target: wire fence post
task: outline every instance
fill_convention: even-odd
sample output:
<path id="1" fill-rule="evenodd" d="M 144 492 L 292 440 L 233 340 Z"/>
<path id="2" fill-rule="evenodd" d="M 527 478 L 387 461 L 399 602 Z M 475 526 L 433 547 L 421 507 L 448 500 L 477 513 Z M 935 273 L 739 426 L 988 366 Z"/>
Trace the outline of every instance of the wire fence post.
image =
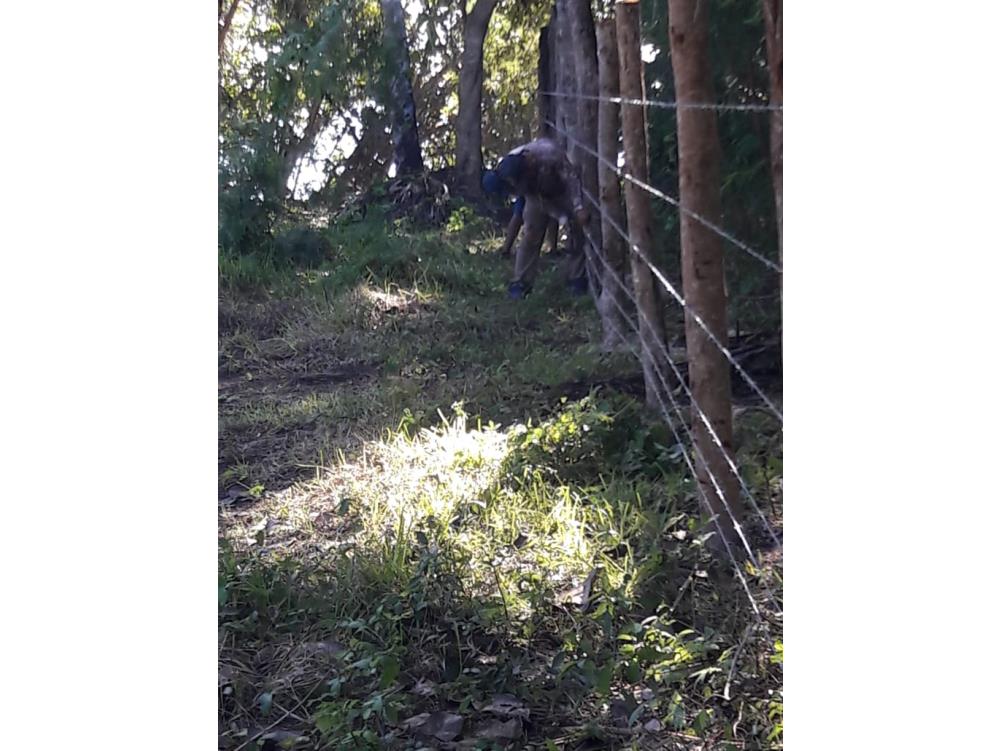
<path id="1" fill-rule="evenodd" d="M 617 98 L 619 93 L 619 67 L 614 18 L 605 18 L 596 23 L 599 92 L 600 100 L 598 111 L 598 175 L 600 211 L 620 226 L 625 227 L 625 220 L 619 178 L 616 172 L 607 165 L 617 163 L 619 148 L 619 105 L 610 99 Z M 604 270 L 602 289 L 599 307 L 604 329 L 603 347 L 607 350 L 619 348 L 625 340 L 626 332 L 623 309 L 627 309 L 628 299 L 623 283 L 626 267 L 626 246 L 618 232 L 606 221 L 601 222 L 601 234 L 602 250 L 609 266 Z"/>
<path id="2" fill-rule="evenodd" d="M 656 410 L 662 397 L 657 371 L 665 373 L 667 369 L 662 353 L 667 347 L 662 313 L 651 271 L 638 254 L 650 257 L 652 248 L 651 212 L 649 195 L 630 180 L 624 185 L 630 239 L 639 250 L 630 249 L 629 256 L 637 307 L 640 311 L 639 322 L 643 371 L 647 406 Z M 636 0 L 620 0 L 615 7 L 617 42 L 620 61 L 619 80 L 622 96 L 635 99 L 644 98 L 640 32 L 640 6 Z M 622 109 L 622 128 L 626 168 L 630 174 L 644 181 L 648 179 L 648 161 L 645 108 L 641 106 L 629 106 Z"/>
<path id="3" fill-rule="evenodd" d="M 733 435 L 730 368 L 727 360 L 708 332 L 725 347 L 729 336 L 723 249 L 720 236 L 683 211 L 680 223 L 683 295 L 686 301 L 685 335 L 691 396 L 710 423 L 721 446 L 717 446 L 704 422 L 693 418 L 693 436 L 701 462 L 697 462 L 698 479 L 730 543 L 737 542 L 733 522 L 742 519 L 742 501 L 737 478 L 729 468 Z M 679 108 L 677 114 L 681 205 L 716 224 L 721 216 L 720 144 L 715 110 Z M 708 3 L 693 3 L 688 0 L 668 0 L 670 53 L 678 101 L 714 101 L 709 51 Z M 719 489 L 730 506 L 727 514 Z M 705 326 L 699 325 L 693 316 L 699 316 Z"/>

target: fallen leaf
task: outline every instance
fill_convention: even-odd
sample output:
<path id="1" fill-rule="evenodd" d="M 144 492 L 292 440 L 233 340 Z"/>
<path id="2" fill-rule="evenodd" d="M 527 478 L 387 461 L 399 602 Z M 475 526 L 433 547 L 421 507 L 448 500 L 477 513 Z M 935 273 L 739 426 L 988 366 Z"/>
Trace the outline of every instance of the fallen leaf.
<path id="1" fill-rule="evenodd" d="M 432 696 L 435 692 L 435 684 L 431 681 L 422 678 L 421 677 L 410 690 L 410 693 L 420 696 Z"/>
<path id="2" fill-rule="evenodd" d="M 400 671 L 400 665 L 398 660 L 395 656 L 389 655 L 382 659 L 381 665 L 380 688 L 383 690 L 387 688 L 394 682 Z"/>
<path id="3" fill-rule="evenodd" d="M 586 612 L 590 607 L 592 587 L 600 568 L 595 567 L 585 579 L 580 586 L 571 590 L 564 595 L 564 602 L 578 606 L 582 612 Z"/>
<path id="4" fill-rule="evenodd" d="M 648 732 L 659 732 L 662 728 L 662 723 L 658 719 L 654 718 L 644 723 L 643 728 Z"/>
<path id="5" fill-rule="evenodd" d="M 402 724 L 403 728 L 419 734 L 432 737 L 445 742 L 452 741 L 461 733 L 464 721 L 462 716 L 447 712 L 440 711 L 432 713 L 422 713 L 406 720 Z"/>
<path id="6" fill-rule="evenodd" d="M 610 703 L 609 712 L 612 723 L 617 726 L 626 728 L 629 724 L 631 711 L 633 705 L 621 699 L 612 699 Z"/>
<path id="7" fill-rule="evenodd" d="M 521 736 L 521 721 L 517 716 L 505 721 L 497 720 L 493 720 L 477 729 L 475 736 L 480 739 L 499 740 L 513 740 Z"/>
<path id="8" fill-rule="evenodd" d="M 259 696 L 258 701 L 260 711 L 263 716 L 266 716 L 269 712 L 272 706 L 273 698 L 272 693 L 268 692 L 264 692 Z"/>
<path id="9" fill-rule="evenodd" d="M 303 656 L 320 657 L 335 657 L 347 651 L 346 647 L 342 644 L 333 640 L 304 643 L 300 647 Z"/>
<path id="10" fill-rule="evenodd" d="M 309 743 L 309 736 L 301 733 L 277 729 L 261 735 L 259 739 L 265 749 L 273 747 L 284 749 L 289 749 L 301 743 Z"/>
<path id="11" fill-rule="evenodd" d="M 523 701 L 510 694 L 495 694 L 488 705 L 482 707 L 481 711 L 488 712 L 501 717 L 527 718 L 531 711 L 525 706 Z"/>

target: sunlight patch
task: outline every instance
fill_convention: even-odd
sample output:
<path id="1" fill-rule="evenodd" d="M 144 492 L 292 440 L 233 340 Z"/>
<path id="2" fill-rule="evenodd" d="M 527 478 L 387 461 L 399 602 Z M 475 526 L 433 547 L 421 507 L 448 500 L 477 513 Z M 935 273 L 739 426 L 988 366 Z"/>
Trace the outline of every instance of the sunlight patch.
<path id="1" fill-rule="evenodd" d="M 493 426 L 468 430 L 466 415 L 458 409 L 450 422 L 442 416 L 443 426 L 434 430 L 425 429 L 411 437 L 404 430 L 383 443 L 369 444 L 359 467 L 360 481 L 352 484 L 352 492 L 371 498 L 372 518 L 382 518 L 387 528 L 396 525 L 401 518 L 406 527 L 418 520 L 432 516 L 446 523 L 459 504 L 466 502 L 475 503 L 495 482 L 508 451 L 508 437 Z"/>

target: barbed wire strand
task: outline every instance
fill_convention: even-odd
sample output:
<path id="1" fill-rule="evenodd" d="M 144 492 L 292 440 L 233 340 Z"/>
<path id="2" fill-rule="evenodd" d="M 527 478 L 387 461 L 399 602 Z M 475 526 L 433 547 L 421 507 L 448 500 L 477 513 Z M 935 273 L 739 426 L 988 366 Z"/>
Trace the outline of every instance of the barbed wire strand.
<path id="1" fill-rule="evenodd" d="M 699 481 L 696 470 L 682 438 L 675 427 L 665 404 L 659 393 L 660 389 L 654 389 L 654 396 L 659 404 L 663 415 L 683 455 L 693 481 L 701 496 L 710 519 L 714 524 L 736 574 L 747 596 L 755 615 L 759 620 L 763 620 L 757 603 L 742 572 L 742 568 L 718 520 L 718 513 L 712 509 L 703 486 Z M 612 297 L 612 301 L 636 336 L 640 344 L 651 355 L 647 345 L 638 329 L 616 299 Z M 665 378 L 652 357 L 651 361 L 664 389 L 671 398 L 681 424 L 686 427 L 679 407 L 664 382 Z M 731 519 L 733 518 L 732 510 L 718 486 L 704 457 L 700 457 Z M 642 361 L 640 353 L 628 341 L 623 339 L 626 346 L 637 360 Z M 777 607 L 777 600 L 765 583 L 764 588 L 773 603 Z M 748 551 L 753 565 L 759 569 L 752 551 Z M 692 449 L 697 450 L 697 446 L 692 439 Z M 744 545 L 749 547 L 745 539 L 741 535 Z M 641 310 L 637 305 L 637 310 L 642 314 Z M 734 526 L 738 526 L 734 519 Z M 593 244 L 588 236 L 588 241 Z"/>
<path id="2" fill-rule="evenodd" d="M 715 233 L 749 255 L 778 273 L 783 273 L 782 267 L 700 214 L 682 205 L 679 200 L 652 186 L 628 173 L 568 133 L 561 129 L 551 121 L 546 122 L 569 139 L 580 148 L 614 171 L 621 178 L 629 181 L 654 196 L 668 203 Z"/>
<path id="3" fill-rule="evenodd" d="M 685 421 L 681 407 L 675 399 L 663 373 L 659 367 L 640 331 L 616 299 L 612 296 L 611 300 L 620 313 L 630 329 L 650 357 L 650 362 L 657 377 L 660 386 L 670 400 L 677 418 L 687 435 L 692 448 L 703 463 L 714 488 L 748 551 L 750 563 L 759 571 L 761 567 L 749 546 L 727 500 L 703 454 L 694 440 L 690 430 Z M 741 574 L 741 568 L 725 538 L 717 519 L 718 515 L 711 507 L 704 489 L 698 479 L 693 463 L 658 391 L 654 389 L 654 396 L 659 404 L 664 417 L 685 458 L 686 463 L 711 519 L 715 523 L 729 558 L 734 565 L 752 604 L 756 604 Z M 776 614 L 783 610 L 771 588 L 761 580 L 760 584 L 771 603 L 775 606 Z M 615 276 L 616 281 L 620 284 L 639 314 L 649 326 L 649 320 L 622 282 Z M 642 361 L 640 354 L 623 336 L 623 342 L 637 360 Z M 597 249 L 592 239 L 588 236 L 589 243 L 606 268 L 610 268 Z"/>
<path id="4" fill-rule="evenodd" d="M 743 493 L 762 522 L 767 533 L 778 547 L 782 548 L 782 543 L 768 521 L 766 516 L 758 505 L 751 490 L 743 478 L 729 452 L 725 448 L 709 419 L 695 398 L 664 342 L 657 340 L 656 342 L 666 361 L 670 366 L 680 385 L 688 397 L 699 419 L 707 430 L 712 441 L 724 458 L 730 470 L 740 485 Z M 587 240 L 596 255 L 617 285 L 635 305 L 638 312 L 649 322 L 637 301 L 601 252 L 588 231 L 586 231 Z M 588 193 L 587 196 L 604 217 L 605 213 Z M 670 390 L 662 373 L 660 374 L 665 389 Z M 659 371 L 654 358 L 651 363 Z M 705 458 L 701 456 L 702 461 L 706 463 Z M 612 297 L 613 303 L 617 301 Z"/>
<path id="5" fill-rule="evenodd" d="M 665 344 L 657 339 L 656 343 L 690 401 L 691 405 L 708 431 L 711 439 L 724 458 L 730 470 L 737 480 L 743 493 L 762 522 L 766 531 L 777 546 L 781 548 L 782 544 L 755 499 L 751 491 L 702 408 L 685 382 L 679 368 L 671 356 Z M 635 306 L 637 311 L 650 326 L 649 320 L 637 301 L 600 251 L 590 232 L 585 233 L 593 252 L 609 272 L 611 277 Z M 758 565 L 734 515 L 727 505 L 727 510 L 754 564 Z M 659 376 L 662 385 L 679 411 L 667 381 L 654 358 L 651 363 Z M 688 428 L 688 436 L 710 474 L 708 463 L 695 442 Z M 716 480 L 712 475 L 712 483 L 720 497 L 724 496 Z M 621 310 L 613 295 L 612 302 Z M 631 322 L 626 315 L 626 321 Z"/>
<path id="6" fill-rule="evenodd" d="M 694 312 L 672 284 L 663 275 L 655 265 L 645 255 L 616 221 L 602 211 L 602 215 L 634 251 L 667 290 L 688 313 L 725 357 L 778 420 L 783 423 L 782 413 L 736 360 L 727 347 L 721 343 L 709 329 L 700 316 Z M 596 200 L 584 189 L 583 192 L 587 198 L 596 205 Z"/>
<path id="7" fill-rule="evenodd" d="M 636 244 L 632 242 L 628 234 L 616 221 L 604 215 L 611 225 L 643 261 L 665 289 L 669 292 L 700 327 L 706 335 L 741 376 L 744 380 L 754 391 L 779 421 L 783 423 L 782 413 L 736 360 L 727 347 L 722 344 L 699 315 L 691 309 L 687 302 L 674 286 Z M 552 121 L 547 121 L 559 132 L 578 143 L 572 136 L 557 127 Z M 596 200 L 581 185 L 581 190 L 589 199 L 592 203 Z"/>
<path id="8" fill-rule="evenodd" d="M 637 99 L 618 97 L 605 97 L 564 92 L 538 91 L 540 95 L 568 98 L 573 98 L 622 104 L 642 106 L 651 106 L 673 110 L 682 109 L 725 111 L 782 112 L 784 106 L 773 104 L 740 104 L 685 102 L 659 100 Z"/>

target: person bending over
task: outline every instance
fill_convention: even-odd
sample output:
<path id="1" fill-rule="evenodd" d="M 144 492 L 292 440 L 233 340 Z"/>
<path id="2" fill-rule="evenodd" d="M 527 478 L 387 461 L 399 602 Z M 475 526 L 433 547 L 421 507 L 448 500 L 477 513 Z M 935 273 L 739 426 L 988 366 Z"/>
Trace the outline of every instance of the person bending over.
<path id="1" fill-rule="evenodd" d="M 586 262 L 583 244 L 582 229 L 589 218 L 583 204 L 579 173 L 556 142 L 545 137 L 515 148 L 503 158 L 494 170 L 487 171 L 483 179 L 483 187 L 489 193 L 501 194 L 510 193 L 524 198 L 522 217 L 524 232 L 515 254 L 514 277 L 508 287 L 509 298 L 522 299 L 530 292 L 538 267 L 541 245 L 550 222 L 554 220 L 567 229 L 569 238 L 566 269 L 568 287 L 573 294 L 585 294 L 587 289 Z"/>
<path id="2" fill-rule="evenodd" d="M 515 241 L 523 224 L 523 212 L 525 204 L 525 196 L 518 196 L 512 207 L 512 215 L 507 227 L 504 241 L 500 250 L 501 257 L 506 258 L 510 256 Z M 559 223 L 551 219 L 547 229 L 549 252 L 553 254 L 557 251 Z"/>

